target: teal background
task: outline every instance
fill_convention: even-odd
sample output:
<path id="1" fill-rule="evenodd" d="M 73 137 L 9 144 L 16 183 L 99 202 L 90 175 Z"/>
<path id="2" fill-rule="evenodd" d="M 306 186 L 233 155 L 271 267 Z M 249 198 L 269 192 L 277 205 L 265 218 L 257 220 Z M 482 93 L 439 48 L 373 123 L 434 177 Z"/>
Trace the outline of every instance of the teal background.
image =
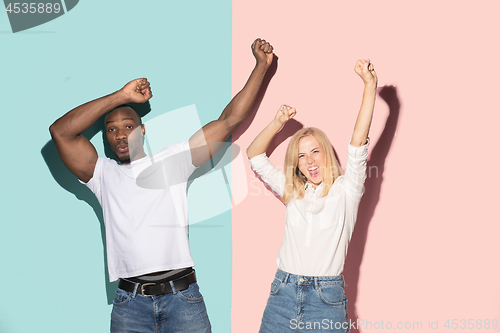
<path id="1" fill-rule="evenodd" d="M 5 11 L 0 11 L 1 78 L 0 82 L 2 119 L 4 124 L 1 191 L 0 282 L 3 287 L 0 303 L 0 332 L 108 332 L 114 285 L 107 281 L 100 216 L 88 203 L 62 187 L 56 182 L 42 156 L 42 149 L 50 140 L 48 128 L 52 122 L 69 110 L 83 103 L 115 91 L 134 78 L 147 77 L 152 86 L 151 112 L 145 117 L 144 122 L 166 112 L 194 104 L 202 125 L 217 118 L 231 97 L 231 1 L 108 1 L 82 0 L 72 10 L 59 18 L 23 32 L 12 34 Z M 190 226 L 191 246 L 201 290 L 204 295 L 214 332 L 230 332 L 231 250 L 231 210 L 216 217 Z M 92 139 L 100 155 L 104 154 L 101 132 Z M 92 194 L 82 185 L 83 198 L 92 198 Z M 181 126 L 180 120 L 165 131 Z M 203 209 L 203 202 L 197 202 L 199 209 Z"/>

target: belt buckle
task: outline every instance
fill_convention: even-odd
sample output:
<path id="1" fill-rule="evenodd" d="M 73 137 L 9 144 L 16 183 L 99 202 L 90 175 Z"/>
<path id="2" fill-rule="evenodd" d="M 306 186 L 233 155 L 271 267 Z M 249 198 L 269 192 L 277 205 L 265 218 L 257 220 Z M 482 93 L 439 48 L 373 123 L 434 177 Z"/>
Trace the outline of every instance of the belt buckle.
<path id="1" fill-rule="evenodd" d="M 144 286 L 150 285 L 154 285 L 153 286 L 157 284 L 155 283 L 144 283 L 146 284 L 141 284 L 141 294 L 146 297 L 151 297 L 156 295 L 152 294 L 150 295 L 146 294 L 145 294 L 144 290 Z"/>

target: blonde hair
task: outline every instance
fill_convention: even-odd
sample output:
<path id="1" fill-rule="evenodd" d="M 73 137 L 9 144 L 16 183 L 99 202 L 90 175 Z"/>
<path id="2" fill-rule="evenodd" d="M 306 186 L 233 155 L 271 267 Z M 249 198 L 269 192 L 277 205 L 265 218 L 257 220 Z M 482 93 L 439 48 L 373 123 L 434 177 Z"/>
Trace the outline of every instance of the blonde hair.
<path id="1" fill-rule="evenodd" d="M 307 179 L 298 168 L 298 149 L 300 140 L 305 137 L 311 135 L 316 139 L 325 155 L 326 164 L 322 183 L 324 187 L 322 197 L 327 195 L 334 182 L 343 172 L 336 158 L 331 144 L 328 138 L 324 132 L 314 127 L 309 128 L 304 128 L 296 132 L 291 139 L 286 152 L 284 168 L 285 170 L 285 186 L 282 200 L 285 204 L 289 202 L 293 199 L 300 199 L 304 197 L 305 193 L 305 186 Z"/>

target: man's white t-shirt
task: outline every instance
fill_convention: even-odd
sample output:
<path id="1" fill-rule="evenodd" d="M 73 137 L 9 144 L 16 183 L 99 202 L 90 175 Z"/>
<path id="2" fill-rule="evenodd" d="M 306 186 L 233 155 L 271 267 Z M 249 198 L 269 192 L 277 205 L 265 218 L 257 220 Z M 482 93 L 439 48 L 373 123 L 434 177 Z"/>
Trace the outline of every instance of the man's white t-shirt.
<path id="1" fill-rule="evenodd" d="M 98 157 L 93 176 L 86 185 L 96 196 L 102 208 L 106 233 L 107 259 L 110 281 L 159 271 L 195 266 L 189 250 L 188 235 L 188 216 L 186 190 L 188 178 L 196 168 L 192 163 L 189 143 L 186 141 L 167 146 L 157 154 L 139 159 L 127 164 L 119 164 L 115 161 L 106 157 Z"/>

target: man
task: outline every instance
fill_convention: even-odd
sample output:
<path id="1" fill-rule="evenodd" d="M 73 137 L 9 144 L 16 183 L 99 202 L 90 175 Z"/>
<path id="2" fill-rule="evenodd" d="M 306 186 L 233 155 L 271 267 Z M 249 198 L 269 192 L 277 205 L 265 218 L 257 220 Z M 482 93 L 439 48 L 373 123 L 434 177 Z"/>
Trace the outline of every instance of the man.
<path id="1" fill-rule="evenodd" d="M 218 119 L 209 123 L 191 137 L 188 141 L 168 146 L 153 156 L 147 156 L 143 147 L 145 128 L 137 112 L 125 103 L 144 103 L 152 97 L 150 83 L 144 78 L 131 81 L 121 89 L 111 94 L 84 104 L 68 112 L 50 126 L 50 132 L 59 154 L 65 166 L 93 191 L 102 206 L 106 233 L 108 269 L 111 282 L 120 279 L 111 316 L 111 332 L 211 332 L 210 325 L 203 300 L 197 285 L 188 244 L 186 182 L 191 173 L 213 157 L 227 138 L 242 122 L 250 110 L 273 58 L 273 48 L 266 40 L 256 39 L 252 45 L 252 51 L 256 59 L 256 65 L 243 89 L 231 100 Z M 82 134 L 109 110 L 105 120 L 105 135 L 120 163 L 105 157 L 98 157 L 95 148 Z M 159 174 L 166 185 L 153 188 L 142 186 L 138 179 L 150 173 L 155 179 Z M 155 173 L 154 162 L 166 161 L 162 172 Z M 153 224 L 167 228 L 152 228 Z"/>

